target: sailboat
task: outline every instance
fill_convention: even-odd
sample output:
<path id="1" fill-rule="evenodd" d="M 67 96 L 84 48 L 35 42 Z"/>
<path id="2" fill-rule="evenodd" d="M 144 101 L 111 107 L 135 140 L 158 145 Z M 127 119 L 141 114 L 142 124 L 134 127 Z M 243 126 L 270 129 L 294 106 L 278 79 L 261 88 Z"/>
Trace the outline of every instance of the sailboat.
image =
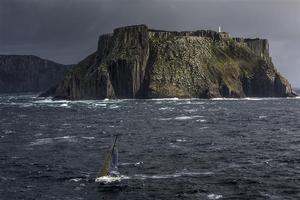
<path id="1" fill-rule="evenodd" d="M 118 169 L 118 153 L 116 145 L 118 135 L 116 135 L 112 146 L 110 148 L 108 152 L 101 168 L 95 180 L 95 182 L 109 183 L 112 182 L 118 181 L 120 180 Z"/>

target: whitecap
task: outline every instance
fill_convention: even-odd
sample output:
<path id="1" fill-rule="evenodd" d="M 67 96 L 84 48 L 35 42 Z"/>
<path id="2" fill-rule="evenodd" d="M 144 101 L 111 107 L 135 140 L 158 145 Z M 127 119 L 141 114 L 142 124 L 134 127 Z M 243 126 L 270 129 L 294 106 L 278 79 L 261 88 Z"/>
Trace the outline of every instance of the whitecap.
<path id="1" fill-rule="evenodd" d="M 195 121 L 199 122 L 203 122 L 202 123 L 207 121 L 204 119 L 199 119 Z"/>
<path id="2" fill-rule="evenodd" d="M 84 139 L 91 140 L 95 139 L 95 137 L 86 137 L 84 136 L 80 138 Z"/>
<path id="3" fill-rule="evenodd" d="M 186 142 L 186 139 L 176 139 L 176 142 Z"/>
<path id="4" fill-rule="evenodd" d="M 119 163 L 120 166 L 126 166 L 131 165 L 138 166 L 144 163 L 141 161 L 135 163 L 129 162 Z"/>
<path id="5" fill-rule="evenodd" d="M 135 165 L 133 166 L 138 166 L 144 163 L 142 162 L 137 162 L 133 164 Z"/>
<path id="6" fill-rule="evenodd" d="M 168 121 L 174 119 L 172 118 L 159 118 L 160 121 Z"/>
<path id="7" fill-rule="evenodd" d="M 273 99 L 275 98 L 255 98 L 251 97 L 248 97 L 240 99 L 243 100 L 248 100 L 257 101 L 262 100 Z"/>
<path id="8" fill-rule="evenodd" d="M 175 101 L 180 99 L 176 97 L 172 97 L 174 98 L 154 98 L 149 100 L 156 101 Z"/>
<path id="9" fill-rule="evenodd" d="M 44 138 L 42 139 L 37 139 L 33 142 L 30 143 L 31 146 L 40 145 L 48 144 L 53 142 L 53 138 Z"/>
<path id="10" fill-rule="evenodd" d="M 77 182 L 83 180 L 80 178 L 74 178 L 69 180 L 72 181 Z"/>
<path id="11" fill-rule="evenodd" d="M 116 109 L 120 107 L 121 106 L 116 105 L 112 105 L 108 107 L 111 109 Z"/>
<path id="12" fill-rule="evenodd" d="M 119 163 L 118 165 L 120 166 L 124 166 L 133 165 L 134 163 L 125 162 L 123 163 Z"/>
<path id="13" fill-rule="evenodd" d="M 256 97 L 247 97 L 243 98 L 212 98 L 209 100 L 216 100 L 231 101 L 254 101 L 269 100 L 278 100 L 283 99 L 285 98 L 275 97 L 258 97 L 260 98 Z"/>
<path id="14" fill-rule="evenodd" d="M 258 119 L 263 119 L 268 117 L 263 115 L 258 117 L 260 118 Z"/>
<path id="15" fill-rule="evenodd" d="M 43 138 L 37 139 L 33 142 L 30 143 L 30 146 L 35 146 L 49 144 L 55 142 L 74 142 L 76 141 L 75 136 L 63 136 L 63 137 L 47 138 Z"/>
<path id="16" fill-rule="evenodd" d="M 180 146 L 176 145 L 173 143 L 169 143 L 169 146 L 173 148 L 182 148 Z"/>
<path id="17" fill-rule="evenodd" d="M 184 111 L 191 113 L 196 112 L 197 112 L 197 109 L 185 109 Z"/>
<path id="18" fill-rule="evenodd" d="M 107 105 L 108 104 L 100 103 L 97 103 L 93 104 L 94 106 L 99 107 L 106 107 Z"/>
<path id="19" fill-rule="evenodd" d="M 208 129 L 210 127 L 205 126 L 203 127 L 198 128 L 200 129 Z"/>
<path id="20" fill-rule="evenodd" d="M 21 106 L 19 107 L 23 107 L 24 108 L 33 106 L 33 104 L 31 103 L 24 103 L 19 105 Z"/>
<path id="21" fill-rule="evenodd" d="M 259 98 L 247 97 L 245 98 L 212 98 L 209 100 L 218 101 L 235 101 L 248 100 L 252 100 L 256 101 L 258 100 L 262 100 L 275 99 L 273 98 Z"/>
<path id="22" fill-rule="evenodd" d="M 167 107 L 162 107 L 157 110 L 173 110 L 175 108 Z"/>
<path id="23" fill-rule="evenodd" d="M 59 106 L 61 107 L 69 107 L 67 103 L 64 103 Z"/>
<path id="24" fill-rule="evenodd" d="M 105 176 L 99 177 L 95 179 L 95 182 L 107 184 L 115 182 L 120 182 L 122 180 L 130 179 L 130 177 L 122 175 L 117 175 L 119 176 Z"/>
<path id="25" fill-rule="evenodd" d="M 174 120 L 186 120 L 198 118 L 202 118 L 204 116 L 179 116 L 174 118 L 176 119 Z"/>
<path id="26" fill-rule="evenodd" d="M 178 116 L 180 117 L 175 117 L 175 120 L 184 120 L 193 119 L 193 117 L 191 116 Z"/>
<path id="27" fill-rule="evenodd" d="M 33 103 L 42 104 L 50 104 L 48 103 L 55 104 L 64 103 L 68 103 L 71 101 L 63 100 L 55 100 L 49 99 L 46 99 L 42 100 L 38 100 Z"/>
<path id="28" fill-rule="evenodd" d="M 212 200 L 214 200 L 219 199 L 223 197 L 222 195 L 215 194 L 211 193 L 213 194 L 209 194 L 207 197 Z"/>
<path id="29" fill-rule="evenodd" d="M 218 101 L 231 100 L 240 100 L 242 99 L 234 98 L 212 98 L 209 100 Z"/>

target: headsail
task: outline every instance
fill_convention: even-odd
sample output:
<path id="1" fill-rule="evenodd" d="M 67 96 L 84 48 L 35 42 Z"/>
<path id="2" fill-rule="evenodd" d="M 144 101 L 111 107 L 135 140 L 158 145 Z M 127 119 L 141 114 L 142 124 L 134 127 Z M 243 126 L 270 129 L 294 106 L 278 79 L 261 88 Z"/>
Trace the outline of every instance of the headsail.
<path id="1" fill-rule="evenodd" d="M 110 168 L 111 171 L 116 171 L 118 168 L 118 151 L 117 146 L 115 146 L 112 153 L 112 156 Z"/>
<path id="2" fill-rule="evenodd" d="M 118 157 L 116 145 L 117 138 L 118 136 L 116 135 L 114 142 L 109 151 L 105 159 L 102 167 L 98 174 L 97 178 L 104 176 L 107 176 L 111 170 L 116 170 L 117 168 Z"/>

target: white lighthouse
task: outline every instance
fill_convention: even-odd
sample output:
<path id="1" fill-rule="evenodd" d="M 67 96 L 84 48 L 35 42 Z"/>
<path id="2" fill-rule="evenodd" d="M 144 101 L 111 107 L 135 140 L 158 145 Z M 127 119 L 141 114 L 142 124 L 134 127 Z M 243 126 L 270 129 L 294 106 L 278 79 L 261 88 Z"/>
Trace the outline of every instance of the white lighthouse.
<path id="1" fill-rule="evenodd" d="M 221 27 L 220 25 L 219 28 L 218 32 L 221 33 L 222 32 Z"/>

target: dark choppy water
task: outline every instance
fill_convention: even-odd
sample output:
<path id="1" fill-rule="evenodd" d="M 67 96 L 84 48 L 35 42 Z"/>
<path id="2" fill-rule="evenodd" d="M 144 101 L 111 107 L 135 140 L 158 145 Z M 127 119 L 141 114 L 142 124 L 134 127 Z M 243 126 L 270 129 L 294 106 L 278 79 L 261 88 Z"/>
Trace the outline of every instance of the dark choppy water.
<path id="1" fill-rule="evenodd" d="M 0 200 L 15 199 L 127 199 L 246 199 L 300 199 L 300 99 L 262 99 L 240 100 L 135 100 L 81 101 L 73 102 L 63 101 L 53 102 L 49 100 L 39 99 L 29 95 L 9 96 L 1 95 L 0 103 Z M 119 143 L 120 173 L 130 178 L 122 181 L 117 188 L 104 188 L 95 183 L 94 180 L 114 134 L 122 134 Z"/>

